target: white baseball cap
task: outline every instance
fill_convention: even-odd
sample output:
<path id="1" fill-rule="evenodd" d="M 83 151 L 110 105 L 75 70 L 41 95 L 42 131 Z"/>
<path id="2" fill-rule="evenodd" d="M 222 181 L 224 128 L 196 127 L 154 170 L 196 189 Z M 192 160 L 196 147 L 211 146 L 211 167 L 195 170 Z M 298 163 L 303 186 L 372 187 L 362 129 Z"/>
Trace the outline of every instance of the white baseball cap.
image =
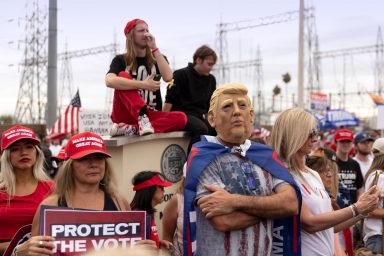
<path id="1" fill-rule="evenodd" d="M 377 150 L 377 152 L 378 150 L 380 154 L 384 154 L 384 138 L 378 138 L 378 140 L 377 138 L 373 144 L 372 148 Z"/>

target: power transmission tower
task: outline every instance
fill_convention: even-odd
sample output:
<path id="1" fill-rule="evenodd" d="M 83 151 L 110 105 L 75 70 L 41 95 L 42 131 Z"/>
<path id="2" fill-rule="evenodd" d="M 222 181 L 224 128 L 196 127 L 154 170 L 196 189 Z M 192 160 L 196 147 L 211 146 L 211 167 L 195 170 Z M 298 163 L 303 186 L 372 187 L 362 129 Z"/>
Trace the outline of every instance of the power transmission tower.
<path id="1" fill-rule="evenodd" d="M 112 111 L 112 105 L 114 89 L 106 87 L 105 105 L 104 107 L 105 111 L 109 112 L 110 114 Z M 115 32 L 114 39 L 114 43 L 115 47 L 110 51 L 111 58 L 115 57 L 116 56 L 118 52 L 118 49 L 117 36 Z"/>
<path id="2" fill-rule="evenodd" d="M 383 78 L 384 68 L 384 53 L 383 40 L 381 28 L 379 26 L 378 31 L 376 45 L 376 50 L 375 71 L 375 87 L 381 97 L 383 93 L 384 80 Z"/>
<path id="3" fill-rule="evenodd" d="M 231 68 L 228 62 L 228 50 L 227 33 L 264 26 L 272 25 L 297 20 L 299 17 L 299 11 L 292 11 L 283 13 L 259 18 L 228 23 L 221 22 L 217 25 L 216 42 L 216 50 L 217 48 L 219 57 L 216 71 L 218 82 L 222 83 L 229 80 L 230 68 Z M 318 43 L 315 18 L 315 7 L 305 8 L 305 52 L 306 58 L 307 80 L 306 84 L 308 84 L 311 90 L 320 90 L 318 85 L 314 84 L 314 79 L 313 75 L 317 67 L 313 58 L 313 52 L 317 51 L 318 47 Z"/>
<path id="4" fill-rule="evenodd" d="M 72 67 L 70 59 L 68 56 L 68 54 L 64 54 L 62 60 L 60 74 L 60 80 L 61 84 L 59 84 L 59 95 L 60 95 L 58 99 L 58 116 L 62 115 L 61 114 L 61 110 L 67 106 L 64 104 L 68 104 L 73 97 L 74 96 L 73 83 Z M 65 47 L 65 53 L 68 53 L 68 46 L 66 42 Z"/>
<path id="5" fill-rule="evenodd" d="M 383 84 L 384 50 L 384 46 L 381 32 L 381 28 L 379 28 L 376 44 L 374 45 L 358 47 L 351 48 L 339 49 L 327 51 L 318 51 L 314 52 L 314 59 L 318 66 L 316 78 L 317 76 L 318 82 L 321 86 L 322 81 L 321 72 L 321 59 L 331 58 L 335 59 L 341 57 L 343 58 L 343 79 L 342 88 L 340 88 L 341 103 L 341 107 L 345 108 L 346 82 L 346 63 L 347 57 L 352 57 L 350 56 L 371 53 L 376 53 L 375 68 L 374 73 L 376 84 L 376 90 L 381 95 L 383 91 Z"/>
<path id="6" fill-rule="evenodd" d="M 119 46 L 115 43 L 86 49 L 73 51 L 67 51 L 58 54 L 58 60 L 63 61 L 63 70 L 68 77 L 63 78 L 63 80 L 68 82 L 66 86 L 69 86 L 68 83 L 71 83 L 72 78 L 72 74 L 70 66 L 70 59 L 75 58 L 81 57 L 85 57 L 91 55 L 95 55 L 103 53 L 110 52 L 116 53 Z M 30 86 L 24 82 L 26 80 L 22 77 L 21 85 L 19 91 L 18 104 L 15 113 L 15 122 L 35 123 L 35 112 L 33 108 L 28 108 L 24 105 L 19 104 L 22 100 L 29 101 L 33 101 L 32 93 L 35 93 L 35 88 Z M 41 105 L 41 112 L 45 114 L 46 102 L 46 95 L 47 69 L 47 63 L 48 59 L 46 53 L 36 57 L 32 57 L 28 56 L 22 64 L 26 70 L 30 66 L 44 66 L 45 68 L 40 71 L 40 74 L 44 74 L 45 79 L 43 84 L 42 81 L 37 93 L 41 94 L 44 92 L 43 97 L 39 98 L 39 101 Z M 44 123 L 44 115 L 41 114 L 40 123 Z M 27 112 L 30 114 L 28 116 L 20 114 Z M 71 89 L 63 88 L 63 90 L 72 90 L 72 84 Z M 32 76 L 36 74 L 31 71 Z M 24 93 L 24 91 L 30 92 L 28 94 Z M 39 73 L 37 75 L 39 78 Z"/>
<path id="7" fill-rule="evenodd" d="M 43 63 L 39 61 L 42 57 L 47 55 L 47 26 L 46 28 L 47 12 L 43 13 L 39 7 L 38 1 L 32 2 L 32 13 L 25 16 L 25 30 L 26 34 L 24 42 L 24 59 L 20 85 L 14 116 L 15 123 L 26 123 L 39 124 L 45 122 L 46 94 L 47 74 L 47 62 Z"/>

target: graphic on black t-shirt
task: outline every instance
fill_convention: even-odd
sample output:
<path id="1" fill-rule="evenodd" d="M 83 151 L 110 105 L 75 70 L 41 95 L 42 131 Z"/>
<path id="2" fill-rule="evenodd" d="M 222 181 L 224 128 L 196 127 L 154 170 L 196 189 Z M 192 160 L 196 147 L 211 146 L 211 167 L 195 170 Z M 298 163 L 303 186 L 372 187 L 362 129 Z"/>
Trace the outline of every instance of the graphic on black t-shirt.
<path id="1" fill-rule="evenodd" d="M 125 71 L 131 74 L 132 78 L 135 80 L 143 81 L 147 78 L 149 74 L 159 74 L 158 68 L 156 64 L 150 68 L 150 69 L 146 67 L 146 57 L 138 57 L 136 58 L 138 66 L 136 70 L 129 70 L 125 63 L 123 55 L 117 55 L 113 60 L 110 66 L 108 73 L 115 73 L 117 76 L 121 71 Z M 162 101 L 161 94 L 160 90 L 153 92 L 146 90 L 139 90 L 141 96 L 148 107 L 154 109 L 158 110 L 162 110 Z"/>
<path id="2" fill-rule="evenodd" d="M 355 203 L 357 200 L 357 190 L 361 188 L 363 185 L 363 176 L 362 176 L 359 164 L 354 160 L 350 158 L 346 161 L 342 161 L 339 159 L 337 159 L 337 163 L 339 168 L 339 182 L 341 182 L 347 187 L 350 192 L 351 198 L 351 203 Z"/>

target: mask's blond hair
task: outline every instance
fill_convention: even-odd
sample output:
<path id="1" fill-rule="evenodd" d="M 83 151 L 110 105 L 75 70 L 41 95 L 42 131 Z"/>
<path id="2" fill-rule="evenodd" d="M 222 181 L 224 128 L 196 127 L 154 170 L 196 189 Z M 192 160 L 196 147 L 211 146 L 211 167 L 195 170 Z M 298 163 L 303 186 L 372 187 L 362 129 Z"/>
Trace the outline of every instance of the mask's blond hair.
<path id="1" fill-rule="evenodd" d="M 13 167 L 10 160 L 10 148 L 8 148 L 3 151 L 1 158 L 0 184 L 0 191 L 4 191 L 6 193 L 10 196 L 14 195 L 16 191 L 16 178 Z M 41 181 L 46 181 L 50 180 L 50 179 L 45 172 L 43 165 L 45 160 L 44 154 L 40 148 L 36 145 L 34 145 L 36 152 L 36 161 L 33 167 L 33 176 L 36 180 Z"/>
<path id="2" fill-rule="evenodd" d="M 302 109 L 296 108 L 283 111 L 276 120 L 273 126 L 270 139 L 270 146 L 276 150 L 279 156 L 284 159 L 287 164 L 290 171 L 295 173 L 300 174 L 300 170 L 295 160 L 295 154 L 298 152 L 308 139 L 308 136 L 312 129 L 316 129 L 316 121 L 312 115 Z M 305 166 L 305 161 L 303 158 L 304 164 Z"/>
<path id="3" fill-rule="evenodd" d="M 253 119 L 253 107 L 250 99 L 248 95 L 248 90 L 246 86 L 242 84 L 238 83 L 228 83 L 221 86 L 214 91 L 211 97 L 210 101 L 210 105 L 208 113 L 208 120 L 212 126 L 213 118 L 216 116 L 218 107 L 218 100 L 221 95 L 226 94 L 235 94 L 244 96 L 252 114 L 252 121 Z"/>
<path id="4" fill-rule="evenodd" d="M 73 168 L 73 162 L 77 160 L 67 159 L 69 160 L 64 161 L 57 174 L 55 179 L 56 183 L 54 194 L 58 195 L 59 198 L 63 198 L 67 195 L 71 195 L 75 187 L 74 177 L 73 172 L 75 171 Z M 116 196 L 117 191 L 116 186 L 116 182 L 115 175 L 110 162 L 109 159 L 105 158 L 105 171 L 103 179 L 100 182 L 100 187 L 103 191 L 112 196 Z"/>
<path id="5" fill-rule="evenodd" d="M 137 54 L 134 41 L 134 33 L 136 29 L 136 27 L 134 27 L 128 34 L 126 37 L 126 52 L 124 55 L 125 62 L 129 70 L 136 70 L 138 66 L 137 59 L 136 61 Z M 147 68 L 147 70 L 151 70 L 151 68 L 156 62 L 156 61 L 150 49 L 147 45 L 146 50 L 146 56 L 145 56 L 147 63 L 146 62 Z"/>

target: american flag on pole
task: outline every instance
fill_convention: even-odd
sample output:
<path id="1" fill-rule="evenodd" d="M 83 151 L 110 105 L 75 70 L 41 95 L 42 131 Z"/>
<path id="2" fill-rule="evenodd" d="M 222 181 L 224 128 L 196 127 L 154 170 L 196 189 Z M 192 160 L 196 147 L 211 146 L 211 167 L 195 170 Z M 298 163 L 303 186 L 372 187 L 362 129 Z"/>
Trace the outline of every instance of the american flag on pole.
<path id="1" fill-rule="evenodd" d="M 59 117 L 51 129 L 49 133 L 49 134 L 51 138 L 64 136 L 70 133 L 77 133 L 78 129 L 79 113 L 81 106 L 81 102 L 79 94 L 79 90 L 78 90 L 63 114 Z"/>

